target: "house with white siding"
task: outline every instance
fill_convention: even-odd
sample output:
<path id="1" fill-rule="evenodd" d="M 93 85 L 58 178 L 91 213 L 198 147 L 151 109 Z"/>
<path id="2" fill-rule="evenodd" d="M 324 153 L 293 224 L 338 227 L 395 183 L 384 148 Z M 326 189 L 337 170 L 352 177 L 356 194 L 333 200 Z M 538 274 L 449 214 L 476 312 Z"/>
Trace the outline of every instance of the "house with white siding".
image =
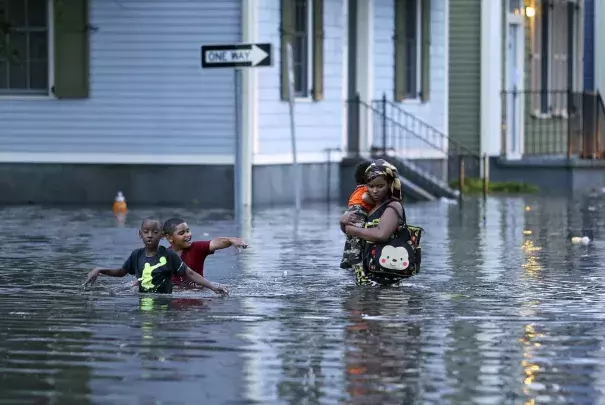
<path id="1" fill-rule="evenodd" d="M 568 95 L 582 90 L 582 51 L 583 25 L 582 18 L 583 0 L 470 0 L 452 3 L 450 25 L 450 133 L 452 140 L 464 143 L 480 154 L 496 158 L 504 155 L 509 160 L 519 160 L 523 157 L 564 154 L 567 149 L 568 114 L 576 108 L 568 108 Z"/>
<path id="2" fill-rule="evenodd" d="M 118 190 L 123 191 L 131 206 L 141 204 L 197 205 L 201 207 L 232 207 L 235 142 L 239 120 L 250 167 L 251 199 L 255 205 L 292 201 L 291 146 L 284 45 L 289 42 L 293 47 L 296 138 L 305 202 L 337 196 L 339 161 L 349 155 L 368 155 L 373 147 L 382 147 L 418 162 L 447 159 L 448 105 L 448 0 L 32 0 L 22 1 L 0 0 L 0 184 L 3 190 L 0 203 L 109 203 Z M 245 69 L 237 98 L 233 69 L 201 69 L 200 46 L 210 44 L 257 43 L 273 44 L 273 66 Z"/>
<path id="3" fill-rule="evenodd" d="M 603 49 L 598 33 L 603 19 L 603 2 L 588 0 L 470 0 L 450 3 L 450 47 L 449 132 L 452 142 L 463 142 L 482 156 L 489 156 L 489 180 L 530 183 L 545 191 L 568 195 L 572 192 L 583 193 L 602 184 L 604 164 L 593 160 L 605 158 L 605 107 L 600 92 L 604 75 L 599 72 L 599 51 Z M 477 165 L 474 175 L 485 172 L 483 166 Z"/>

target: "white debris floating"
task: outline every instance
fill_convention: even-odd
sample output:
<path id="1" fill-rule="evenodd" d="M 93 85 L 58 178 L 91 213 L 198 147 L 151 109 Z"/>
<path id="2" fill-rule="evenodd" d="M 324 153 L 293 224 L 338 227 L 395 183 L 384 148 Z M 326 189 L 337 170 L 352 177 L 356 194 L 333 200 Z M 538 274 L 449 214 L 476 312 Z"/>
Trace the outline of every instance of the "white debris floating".
<path id="1" fill-rule="evenodd" d="M 588 245 L 590 242 L 590 238 L 586 236 L 582 237 L 577 237 L 577 236 L 571 238 L 571 243 L 574 244 L 579 244 Z"/>

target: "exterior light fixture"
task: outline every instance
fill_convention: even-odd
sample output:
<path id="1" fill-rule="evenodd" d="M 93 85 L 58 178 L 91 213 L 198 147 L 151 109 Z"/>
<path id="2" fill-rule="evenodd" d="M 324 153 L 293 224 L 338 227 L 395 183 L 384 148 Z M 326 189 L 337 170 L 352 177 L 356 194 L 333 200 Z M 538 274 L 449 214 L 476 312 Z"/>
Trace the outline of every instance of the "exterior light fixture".
<path id="1" fill-rule="evenodd" d="M 525 7 L 525 15 L 530 18 L 534 17 L 535 15 L 535 9 L 532 7 L 529 6 Z"/>

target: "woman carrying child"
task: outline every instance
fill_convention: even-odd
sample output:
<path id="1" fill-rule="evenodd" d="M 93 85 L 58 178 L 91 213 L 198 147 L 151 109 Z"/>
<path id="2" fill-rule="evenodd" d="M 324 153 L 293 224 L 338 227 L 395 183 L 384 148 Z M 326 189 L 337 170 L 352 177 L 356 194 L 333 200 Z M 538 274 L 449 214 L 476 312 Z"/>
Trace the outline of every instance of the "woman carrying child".
<path id="1" fill-rule="evenodd" d="M 365 228 L 356 227 L 357 220 L 355 212 L 347 212 L 340 219 L 342 229 L 349 236 L 360 238 L 363 246 L 361 262 L 352 264 L 359 285 L 392 284 L 418 273 L 420 262 L 420 249 L 419 245 L 422 229 L 407 225 L 404 207 L 402 201 L 402 190 L 397 169 L 393 165 L 381 159 L 377 159 L 365 170 L 365 182 L 367 186 L 369 195 L 376 204 L 369 210 Z"/>

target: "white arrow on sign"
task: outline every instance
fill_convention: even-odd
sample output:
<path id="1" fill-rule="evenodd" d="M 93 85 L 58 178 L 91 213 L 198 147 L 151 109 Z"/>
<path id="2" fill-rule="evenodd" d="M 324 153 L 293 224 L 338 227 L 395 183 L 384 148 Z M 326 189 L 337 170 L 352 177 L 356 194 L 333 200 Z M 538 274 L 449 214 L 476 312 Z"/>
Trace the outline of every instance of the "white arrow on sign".
<path id="1" fill-rule="evenodd" d="M 209 64 L 216 63 L 244 63 L 251 62 L 251 66 L 255 66 L 262 61 L 268 56 L 268 53 L 255 45 L 252 45 L 251 49 L 247 50 L 233 50 L 207 51 L 205 54 L 205 62 Z"/>

